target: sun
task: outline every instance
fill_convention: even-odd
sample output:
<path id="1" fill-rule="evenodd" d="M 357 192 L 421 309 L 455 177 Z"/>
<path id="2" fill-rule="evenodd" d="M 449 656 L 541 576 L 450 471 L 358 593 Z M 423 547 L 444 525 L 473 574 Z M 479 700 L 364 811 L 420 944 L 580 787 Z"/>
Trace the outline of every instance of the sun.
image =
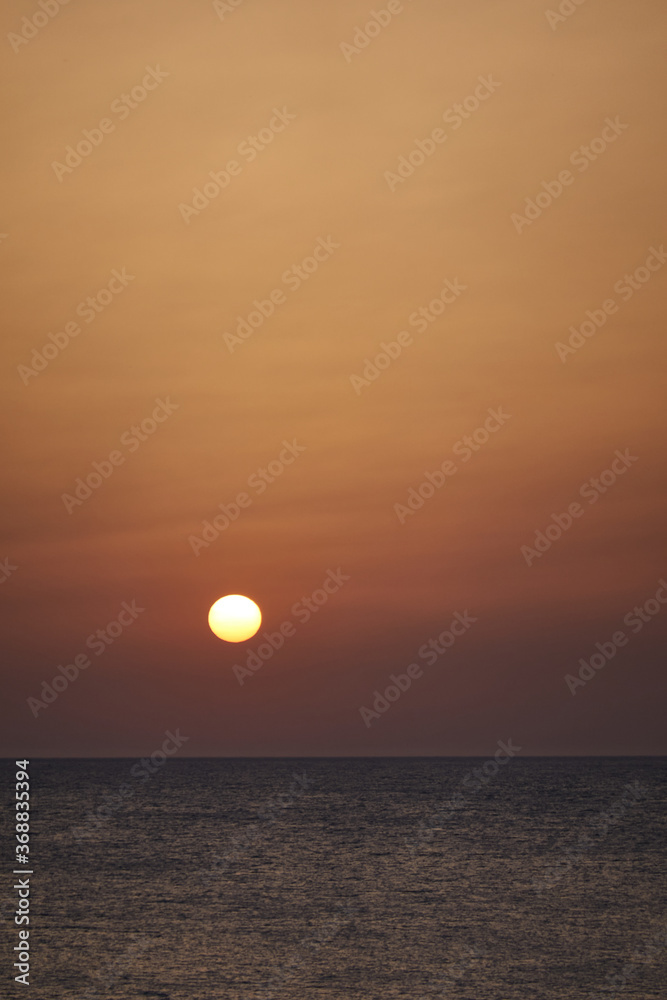
<path id="1" fill-rule="evenodd" d="M 220 598 L 211 606 L 208 616 L 208 624 L 214 634 L 225 641 L 234 642 L 242 642 L 252 637 L 258 631 L 262 619 L 261 612 L 257 604 L 246 596 L 234 594 Z"/>

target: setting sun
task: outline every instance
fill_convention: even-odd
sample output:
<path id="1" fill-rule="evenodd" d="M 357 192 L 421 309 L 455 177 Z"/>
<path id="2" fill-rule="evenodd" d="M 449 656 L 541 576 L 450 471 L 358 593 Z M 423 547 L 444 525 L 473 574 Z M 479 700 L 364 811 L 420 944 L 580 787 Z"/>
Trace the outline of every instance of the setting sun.
<path id="1" fill-rule="evenodd" d="M 248 639 L 255 635 L 261 624 L 261 612 L 257 604 L 247 597 L 240 595 L 228 595 L 214 602 L 209 611 L 208 618 L 208 625 L 216 636 L 226 641 L 233 642 L 240 642 Z"/>

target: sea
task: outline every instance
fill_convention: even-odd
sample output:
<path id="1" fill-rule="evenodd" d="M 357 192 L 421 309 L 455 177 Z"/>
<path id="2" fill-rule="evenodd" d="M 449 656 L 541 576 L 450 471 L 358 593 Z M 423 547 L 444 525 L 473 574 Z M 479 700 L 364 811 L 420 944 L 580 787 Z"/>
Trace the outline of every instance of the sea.
<path id="1" fill-rule="evenodd" d="M 500 762 L 478 758 L 215 758 L 30 760 L 30 986 L 13 982 L 15 890 L 11 889 L 13 854 L 3 854 L 5 873 L 1 995 L 50 1000 L 373 1000 L 436 1000 L 664 1000 L 667 996 L 667 910 L 665 906 L 666 773 L 665 758 L 530 758 L 507 754 Z M 3 842 L 13 844 L 14 762 L 2 761 Z"/>

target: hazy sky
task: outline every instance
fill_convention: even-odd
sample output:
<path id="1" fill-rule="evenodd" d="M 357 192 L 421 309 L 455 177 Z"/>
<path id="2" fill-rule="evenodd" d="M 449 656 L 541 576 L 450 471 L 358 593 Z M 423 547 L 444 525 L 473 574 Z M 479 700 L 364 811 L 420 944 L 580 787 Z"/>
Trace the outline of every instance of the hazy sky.
<path id="1" fill-rule="evenodd" d="M 232 4 L 169 0 L 74 2 L 48 17 L 30 0 L 3 5 L 5 114 L 1 232 L 5 313 L 3 397 L 7 410 L 2 601 L 8 638 L 0 751 L 4 755 L 143 755 L 160 746 L 165 729 L 181 728 L 190 755 L 489 754 L 510 736 L 524 753 L 664 753 L 664 643 L 667 591 L 661 520 L 665 278 L 664 3 L 589 0 L 559 21 L 537 0 L 378 3 L 245 0 Z M 226 593 L 247 594 L 263 608 L 262 633 L 245 644 L 224 644 L 205 623 L 210 603 Z M 233 669 L 288 620 L 295 632 L 241 685 Z M 84 653 L 91 663 L 35 715 L 27 702 Z M 575 687 L 567 682 L 619 629 L 625 634 L 608 663 Z M 361 714 L 413 662 L 410 688 L 364 721 Z M 459 613 L 469 625 L 435 661 L 427 648 Z M 124 601 L 123 632 L 107 645 L 93 634 L 118 618 Z M 304 604 L 327 578 L 332 591 L 305 622 Z M 227 528 L 220 509 L 246 496 Z M 77 483 L 96 471 L 100 470 L 88 497 Z M 622 619 L 650 602 L 643 618 Z"/>

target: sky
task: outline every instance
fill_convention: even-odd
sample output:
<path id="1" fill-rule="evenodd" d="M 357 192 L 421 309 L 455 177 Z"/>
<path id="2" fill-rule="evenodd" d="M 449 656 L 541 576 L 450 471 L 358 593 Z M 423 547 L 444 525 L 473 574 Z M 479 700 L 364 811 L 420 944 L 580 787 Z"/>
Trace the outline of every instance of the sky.
<path id="1" fill-rule="evenodd" d="M 656 0 L 555 5 L 514 0 L 367 2 L 124 0 L 68 4 L 47 15 L 31 0 L 3 5 L 5 121 L 0 224 L 4 313 L 2 395 L 6 418 L 0 596 L 6 641 L 0 756 L 145 756 L 161 745 L 167 730 L 188 736 L 180 753 L 195 756 L 489 755 L 510 738 L 524 755 L 665 753 L 663 646 L 667 592 L 662 526 L 665 254 L 664 191 L 664 5 Z M 245 643 L 224 643 L 207 629 L 207 609 L 224 594 L 249 595 L 263 611 L 261 632 Z"/>

